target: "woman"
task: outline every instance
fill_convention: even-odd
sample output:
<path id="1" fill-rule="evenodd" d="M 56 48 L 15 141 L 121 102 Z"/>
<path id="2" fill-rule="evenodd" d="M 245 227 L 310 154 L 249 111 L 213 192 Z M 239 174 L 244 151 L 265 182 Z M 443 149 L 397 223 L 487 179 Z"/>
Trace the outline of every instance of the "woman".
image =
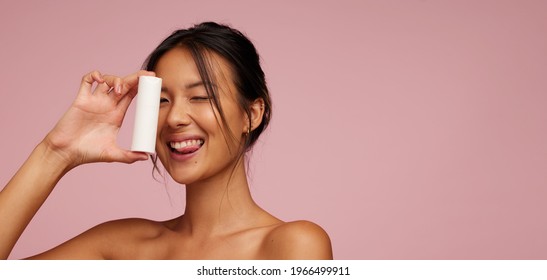
<path id="1" fill-rule="evenodd" d="M 332 259 L 332 251 L 328 235 L 317 225 L 307 221 L 283 222 L 260 208 L 251 197 L 245 171 L 244 156 L 267 126 L 270 118 L 271 103 L 257 52 L 251 42 L 238 31 L 215 23 L 203 23 L 190 29 L 176 31 L 159 45 L 147 59 L 146 69 L 123 78 L 102 74 L 95 71 L 84 76 L 76 100 L 54 128 L 35 149 L 17 173 L 0 193 L 0 255 L 6 259 L 18 238 L 63 175 L 79 165 L 95 162 L 118 162 L 131 163 L 149 158 L 146 154 L 119 149 L 116 144 L 116 137 L 127 109 L 135 94 L 139 75 L 149 75 L 163 78 L 156 148 L 157 155 L 152 158 L 156 169 L 158 157 L 166 170 L 175 181 L 186 185 L 187 199 L 184 215 L 169 221 L 159 222 L 140 219 L 127 219 L 108 222 L 97 226 L 53 249 L 31 258 L 38 259 Z"/>

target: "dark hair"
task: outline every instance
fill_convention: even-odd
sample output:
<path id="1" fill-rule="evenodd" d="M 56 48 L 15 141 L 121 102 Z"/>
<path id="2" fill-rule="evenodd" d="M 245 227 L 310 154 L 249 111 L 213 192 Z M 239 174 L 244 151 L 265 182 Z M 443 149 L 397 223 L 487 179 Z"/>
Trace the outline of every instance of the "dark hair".
<path id="1" fill-rule="evenodd" d="M 212 22 L 205 22 L 186 29 L 181 29 L 174 32 L 162 42 L 149 56 L 143 64 L 143 68 L 149 71 L 154 71 L 160 58 L 169 50 L 179 47 L 187 49 L 191 53 L 199 72 L 201 78 L 204 83 L 207 94 L 210 98 L 212 106 L 218 110 L 220 117 L 219 126 L 222 121 L 222 127 L 227 129 L 233 139 L 234 135 L 227 124 L 224 112 L 221 107 L 216 89 L 211 85 L 214 78 L 208 54 L 212 52 L 220 56 L 230 64 L 234 84 L 237 90 L 237 98 L 240 108 L 247 114 L 250 128 L 251 120 L 249 107 L 252 102 L 261 97 L 264 102 L 264 112 L 261 124 L 244 136 L 245 140 L 238 154 L 238 160 L 250 149 L 268 125 L 271 118 L 271 102 L 263 70 L 260 65 L 260 58 L 252 42 L 239 31 L 228 26 Z M 224 134 L 227 142 L 226 134 Z"/>

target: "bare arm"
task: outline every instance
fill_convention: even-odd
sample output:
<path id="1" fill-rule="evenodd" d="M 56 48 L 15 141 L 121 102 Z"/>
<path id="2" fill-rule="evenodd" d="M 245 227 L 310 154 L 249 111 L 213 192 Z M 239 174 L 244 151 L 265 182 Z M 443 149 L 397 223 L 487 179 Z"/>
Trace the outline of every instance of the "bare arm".
<path id="1" fill-rule="evenodd" d="M 129 163 L 147 159 L 147 155 L 123 150 L 116 145 L 116 137 L 130 102 L 136 93 L 135 89 L 139 75 L 153 75 L 153 73 L 140 71 L 123 79 L 112 76 L 104 76 L 95 71 L 84 76 L 76 100 L 50 133 L 46 137 L 34 150 L 29 157 L 0 193 L 0 258 L 6 259 L 25 228 L 52 191 L 59 180 L 74 167 L 87 163 L 96 162 L 120 162 Z M 78 248 L 80 242 L 72 242 L 74 248 Z M 87 233 L 88 239 L 94 235 Z M 97 84 L 96 89 L 92 88 L 93 84 Z"/>
<path id="2" fill-rule="evenodd" d="M 35 149 L 27 160 L 15 175 L 0 193 L 0 237 L 0 258 L 6 259 L 25 228 L 51 192 L 56 184 L 63 175 L 68 171 L 68 167 L 59 156 L 46 145 L 41 142 Z"/>

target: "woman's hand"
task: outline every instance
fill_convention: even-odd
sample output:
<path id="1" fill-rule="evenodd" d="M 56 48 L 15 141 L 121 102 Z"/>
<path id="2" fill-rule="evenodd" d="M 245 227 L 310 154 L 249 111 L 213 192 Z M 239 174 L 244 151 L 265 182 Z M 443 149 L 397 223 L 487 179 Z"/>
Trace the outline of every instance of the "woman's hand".
<path id="1" fill-rule="evenodd" d="M 116 141 L 118 133 L 126 112 L 137 91 L 138 77 L 143 75 L 154 76 L 154 72 L 140 71 L 123 78 L 101 74 L 97 70 L 84 76 L 76 99 L 70 108 L 43 141 L 49 148 L 59 154 L 70 168 L 83 164 L 93 162 L 119 162 L 130 163 L 140 160 L 145 160 L 149 157 L 145 153 L 128 151 L 118 147 Z M 97 85 L 93 90 L 93 84 Z"/>

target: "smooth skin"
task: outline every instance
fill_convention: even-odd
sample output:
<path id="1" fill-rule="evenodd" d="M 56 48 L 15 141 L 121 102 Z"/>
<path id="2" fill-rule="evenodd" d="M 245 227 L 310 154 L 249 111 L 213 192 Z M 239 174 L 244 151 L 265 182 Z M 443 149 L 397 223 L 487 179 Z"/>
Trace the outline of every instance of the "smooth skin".
<path id="1" fill-rule="evenodd" d="M 159 222 L 141 219 L 127 219 L 108 222 L 97 226 L 62 244 L 30 259 L 333 259 L 330 238 L 320 226 L 306 221 L 284 222 L 267 213 L 254 202 L 250 194 L 244 164 L 237 159 L 236 152 L 245 133 L 257 127 L 262 120 L 262 100 L 256 100 L 250 105 L 251 113 L 250 128 L 249 120 L 236 103 L 237 92 L 232 82 L 230 68 L 222 58 L 212 54 L 216 85 L 229 128 L 220 126 L 215 117 L 219 113 L 210 105 L 196 66 L 189 52 L 179 47 L 166 53 L 159 61 L 155 72 L 140 71 L 123 78 L 101 74 L 95 71 L 84 76 L 76 100 L 54 128 L 35 149 L 20 169 L 0 193 L 0 257 L 6 259 L 27 225 L 54 188 L 59 179 L 75 167 L 91 162 L 114 162 L 131 163 L 149 158 L 146 154 L 124 150 L 116 146 L 116 138 L 128 106 L 135 95 L 139 75 L 156 75 L 163 79 L 156 151 L 164 167 L 174 180 L 186 185 L 187 199 L 184 215 L 169 221 Z M 182 159 L 173 154 L 168 142 L 190 136 L 204 139 L 204 145 L 189 158 Z M 230 130 L 235 137 L 228 136 Z"/>

